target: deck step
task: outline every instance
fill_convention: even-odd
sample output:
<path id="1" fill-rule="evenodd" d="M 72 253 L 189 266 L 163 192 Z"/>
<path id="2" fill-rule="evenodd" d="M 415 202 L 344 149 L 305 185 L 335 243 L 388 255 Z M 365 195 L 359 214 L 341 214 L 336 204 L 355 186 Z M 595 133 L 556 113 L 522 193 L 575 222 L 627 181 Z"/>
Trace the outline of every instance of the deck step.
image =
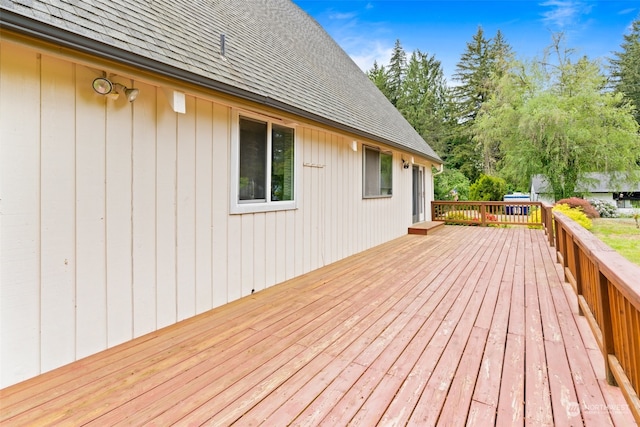
<path id="1" fill-rule="evenodd" d="M 426 221 L 414 224 L 408 228 L 408 234 L 426 235 L 432 233 L 438 229 L 444 227 L 445 223 L 442 221 Z"/>

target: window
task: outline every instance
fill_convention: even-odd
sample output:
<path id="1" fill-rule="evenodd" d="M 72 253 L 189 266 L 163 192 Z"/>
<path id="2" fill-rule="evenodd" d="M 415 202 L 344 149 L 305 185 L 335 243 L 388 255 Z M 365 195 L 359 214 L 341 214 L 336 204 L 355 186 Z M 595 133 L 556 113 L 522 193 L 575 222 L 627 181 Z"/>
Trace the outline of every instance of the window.
<path id="1" fill-rule="evenodd" d="M 295 208 L 294 186 L 295 180 L 295 140 L 294 129 L 264 120 L 242 116 L 238 116 L 237 139 L 234 139 L 233 154 L 234 164 L 233 176 L 237 177 L 232 181 L 232 213 L 254 212 Z"/>
<path id="2" fill-rule="evenodd" d="M 363 197 L 367 198 L 376 197 L 390 197 L 392 194 L 392 178 L 393 174 L 392 167 L 392 153 L 388 152 L 383 152 L 375 148 L 364 146 L 363 155 Z"/>

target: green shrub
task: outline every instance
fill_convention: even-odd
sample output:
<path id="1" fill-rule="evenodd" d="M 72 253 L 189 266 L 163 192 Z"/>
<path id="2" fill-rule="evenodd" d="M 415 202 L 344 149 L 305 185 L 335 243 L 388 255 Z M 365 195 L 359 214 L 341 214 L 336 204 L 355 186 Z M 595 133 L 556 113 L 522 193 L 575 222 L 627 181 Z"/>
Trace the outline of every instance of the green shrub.
<path id="1" fill-rule="evenodd" d="M 565 204 L 572 208 L 580 208 L 588 218 L 599 218 L 599 213 L 587 200 L 576 197 L 572 197 L 570 198 L 562 199 L 557 201 L 556 204 Z"/>
<path id="2" fill-rule="evenodd" d="M 470 215 L 462 211 L 449 211 L 445 216 L 445 224 L 454 225 L 481 225 L 481 218 Z M 487 223 L 494 222 L 498 222 L 498 216 L 493 214 L 485 214 L 485 218 Z M 464 223 L 452 222 L 455 221 L 469 221 L 472 223 Z M 498 226 L 495 224 L 488 224 L 488 226 L 493 227 Z"/>
<path id="3" fill-rule="evenodd" d="M 576 222 L 589 231 L 592 227 L 592 220 L 579 208 L 574 208 L 566 204 L 558 204 L 553 207 L 553 211 L 562 213 Z"/>
<path id="4" fill-rule="evenodd" d="M 442 174 L 435 175 L 434 180 L 434 200 L 454 200 L 454 193 L 458 194 L 458 201 L 469 200 L 469 191 L 470 181 L 466 176 L 456 169 L 445 169 Z"/>
<path id="5" fill-rule="evenodd" d="M 480 224 L 480 219 L 473 216 L 469 215 L 462 211 L 449 211 L 445 216 L 445 224 L 454 225 L 475 225 Z M 462 221 L 469 221 L 474 222 L 471 224 L 462 224 L 452 221 Z"/>
<path id="6" fill-rule="evenodd" d="M 588 199 L 589 203 L 597 210 L 601 218 L 614 218 L 618 217 L 617 207 L 612 203 L 598 199 Z"/>
<path id="7" fill-rule="evenodd" d="M 469 190 L 469 196 L 470 200 L 489 201 L 502 201 L 507 190 L 507 185 L 505 180 L 501 178 L 486 175 L 482 175 L 476 182 L 472 184 Z"/>

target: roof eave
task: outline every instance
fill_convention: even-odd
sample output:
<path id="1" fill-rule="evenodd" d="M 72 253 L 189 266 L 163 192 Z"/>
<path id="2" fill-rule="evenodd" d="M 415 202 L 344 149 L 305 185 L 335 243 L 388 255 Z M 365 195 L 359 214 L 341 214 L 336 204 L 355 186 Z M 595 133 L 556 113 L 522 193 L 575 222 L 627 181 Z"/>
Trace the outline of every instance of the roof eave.
<path id="1" fill-rule="evenodd" d="M 148 58 L 106 44 L 41 22 L 3 8 L 0 17 L 0 27 L 17 33 L 105 59 L 117 62 L 165 77 L 178 80 L 245 100 L 270 107 L 340 130 L 425 158 L 437 164 L 441 164 L 442 160 L 370 133 L 329 119 L 280 101 L 245 90 Z"/>

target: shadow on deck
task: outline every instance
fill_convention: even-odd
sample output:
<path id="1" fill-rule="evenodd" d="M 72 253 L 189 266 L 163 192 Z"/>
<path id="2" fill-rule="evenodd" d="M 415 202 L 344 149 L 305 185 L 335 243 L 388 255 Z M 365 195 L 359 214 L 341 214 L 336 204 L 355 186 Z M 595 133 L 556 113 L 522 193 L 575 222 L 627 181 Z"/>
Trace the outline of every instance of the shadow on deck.
<path id="1" fill-rule="evenodd" d="M 0 391 L 2 422 L 13 425 L 54 423 L 111 425 L 121 423 L 240 425 L 378 425 L 521 425 L 526 420 L 534 425 L 634 425 L 634 420 L 619 389 L 606 383 L 602 355 L 585 319 L 579 316 L 575 294 L 565 280 L 542 230 L 446 226 L 431 236 L 408 235 L 235 302 Z"/>

